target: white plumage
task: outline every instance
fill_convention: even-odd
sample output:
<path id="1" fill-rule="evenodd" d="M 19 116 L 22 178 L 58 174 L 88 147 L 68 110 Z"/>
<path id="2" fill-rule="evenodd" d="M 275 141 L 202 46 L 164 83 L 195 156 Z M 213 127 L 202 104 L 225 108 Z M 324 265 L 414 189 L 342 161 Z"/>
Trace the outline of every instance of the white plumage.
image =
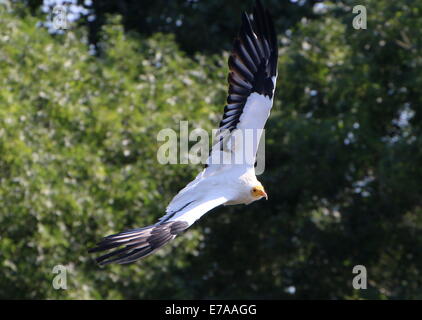
<path id="1" fill-rule="evenodd" d="M 102 265 L 114 262 L 123 264 L 132 262 L 150 254 L 177 236 L 210 210 L 221 205 L 248 204 L 267 196 L 262 185 L 255 176 L 254 164 L 260 136 L 271 111 L 276 81 L 278 52 L 276 36 L 271 18 L 267 10 L 263 9 L 258 0 L 252 18 L 244 12 L 242 19 L 242 25 L 229 60 L 229 92 L 223 118 L 220 124 L 219 141 L 213 147 L 205 168 L 198 176 L 176 195 L 167 207 L 165 215 L 154 225 L 130 230 L 106 237 L 89 252 L 117 249 L 96 259 Z M 255 135 L 251 138 L 247 131 L 253 131 Z"/>

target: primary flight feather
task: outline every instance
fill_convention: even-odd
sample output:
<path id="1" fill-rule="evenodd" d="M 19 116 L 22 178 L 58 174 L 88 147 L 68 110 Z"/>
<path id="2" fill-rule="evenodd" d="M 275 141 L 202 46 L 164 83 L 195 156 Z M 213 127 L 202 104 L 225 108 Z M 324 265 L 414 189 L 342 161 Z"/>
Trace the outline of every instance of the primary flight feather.
<path id="1" fill-rule="evenodd" d="M 205 168 L 198 176 L 176 195 L 167 207 L 165 215 L 152 225 L 123 232 L 105 237 L 89 252 L 112 251 L 97 258 L 97 262 L 101 265 L 112 263 L 124 264 L 133 262 L 152 253 L 173 239 L 211 209 L 221 205 L 248 204 L 267 196 L 262 184 L 256 179 L 254 164 L 261 132 L 264 127 L 272 107 L 277 75 L 277 67 L 278 51 L 276 35 L 271 17 L 258 0 L 252 14 L 243 13 L 241 29 L 235 41 L 228 63 L 230 71 L 228 77 L 229 86 L 227 102 L 219 129 L 218 142 L 213 146 Z M 248 129 L 257 133 L 249 143 L 251 147 L 246 150 L 238 137 L 246 138 Z M 244 160 L 239 163 L 235 161 L 239 157 Z"/>

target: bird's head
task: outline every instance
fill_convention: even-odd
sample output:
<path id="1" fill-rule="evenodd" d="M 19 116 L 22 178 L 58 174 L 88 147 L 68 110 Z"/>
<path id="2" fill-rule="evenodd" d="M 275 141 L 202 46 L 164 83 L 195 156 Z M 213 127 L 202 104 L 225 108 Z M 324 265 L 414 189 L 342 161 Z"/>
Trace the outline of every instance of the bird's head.
<path id="1" fill-rule="evenodd" d="M 254 199 L 257 200 L 262 199 L 260 198 L 265 197 L 267 201 L 268 200 L 268 196 L 264 189 L 264 188 L 261 184 L 254 186 L 253 186 L 251 190 L 251 194 Z"/>

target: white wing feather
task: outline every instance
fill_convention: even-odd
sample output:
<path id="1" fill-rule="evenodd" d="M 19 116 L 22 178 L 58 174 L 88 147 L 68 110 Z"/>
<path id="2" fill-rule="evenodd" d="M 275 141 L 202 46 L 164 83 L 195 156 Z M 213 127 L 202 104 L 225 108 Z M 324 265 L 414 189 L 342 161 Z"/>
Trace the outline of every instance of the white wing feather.
<path id="1" fill-rule="evenodd" d="M 239 201 L 239 187 L 236 183 L 241 176 L 253 171 L 256 154 L 262 131 L 269 116 L 272 106 L 277 74 L 277 62 L 278 56 L 277 39 L 273 23 L 268 11 L 257 1 L 253 14 L 253 18 L 244 13 L 242 19 L 242 25 L 232 53 L 228 61 L 230 70 L 228 79 L 229 85 L 229 92 L 223 118 L 220 124 L 220 130 L 229 130 L 222 134 L 225 138 L 214 145 L 207 162 L 208 167 L 174 197 L 166 210 L 166 214 L 155 224 L 146 227 L 133 229 L 105 237 L 90 252 L 114 250 L 97 258 L 97 262 L 102 265 L 113 263 L 127 264 L 142 258 L 152 253 L 169 242 L 186 229 L 207 212 L 216 207 L 223 204 L 246 203 L 245 200 Z M 248 129 L 255 131 L 252 138 L 247 134 Z M 242 143 L 246 139 L 250 139 L 248 144 Z M 215 157 L 223 162 L 215 163 Z M 236 141 L 238 137 L 242 137 L 243 141 Z M 240 159 L 242 163 L 240 165 L 236 162 Z M 223 161 L 229 161 L 228 165 Z M 239 157 L 241 151 L 243 156 Z"/>

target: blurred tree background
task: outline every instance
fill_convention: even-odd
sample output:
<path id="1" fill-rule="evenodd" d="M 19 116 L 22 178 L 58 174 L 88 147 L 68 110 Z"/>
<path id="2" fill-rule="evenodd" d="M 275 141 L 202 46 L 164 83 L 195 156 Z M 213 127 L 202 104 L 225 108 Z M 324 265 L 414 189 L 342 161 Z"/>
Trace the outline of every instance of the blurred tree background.
<path id="1" fill-rule="evenodd" d="M 280 47 L 279 72 L 275 103 L 266 131 L 266 170 L 260 178 L 269 193 L 269 200 L 248 205 L 216 209 L 155 255 L 132 265 L 98 267 L 86 250 L 104 235 L 156 222 L 172 196 L 197 174 L 201 165 L 160 165 L 157 160 L 157 133 L 164 128 L 178 129 L 180 120 L 189 120 L 191 129 L 217 127 L 225 101 L 228 51 L 240 24 L 241 11 L 252 8 L 253 1 L 194 0 L 92 1 L 71 2 L 73 21 L 70 30 L 58 32 L 51 29 L 51 11 L 55 1 L 27 1 L 0 3 L 0 298 L 76 299 L 165 298 L 376 299 L 422 299 L 422 94 L 422 0 L 310 1 L 263 0 L 275 19 Z M 364 265 L 368 272 L 368 290 L 354 290 L 352 284 L 354 265 Z M 367 29 L 355 30 L 352 25 L 354 5 L 365 5 L 368 16 Z M 67 290 L 55 290 L 52 284 L 54 265 L 67 266 Z"/>

